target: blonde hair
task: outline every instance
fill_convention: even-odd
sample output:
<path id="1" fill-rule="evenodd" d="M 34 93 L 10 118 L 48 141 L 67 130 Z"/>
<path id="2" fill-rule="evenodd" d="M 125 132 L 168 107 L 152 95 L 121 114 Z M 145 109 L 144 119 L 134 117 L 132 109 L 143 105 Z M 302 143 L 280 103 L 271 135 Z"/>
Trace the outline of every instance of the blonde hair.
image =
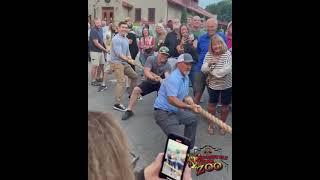
<path id="1" fill-rule="evenodd" d="M 134 180 L 133 170 L 130 164 L 129 155 L 129 151 L 127 139 L 122 129 L 118 123 L 114 120 L 112 115 L 108 113 L 96 112 L 88 112 L 88 180 Z"/>
<path id="2" fill-rule="evenodd" d="M 162 31 L 161 30 L 162 34 L 164 34 L 166 33 L 166 31 L 163 25 L 161 24 L 163 23 L 158 23 L 157 25 L 156 23 L 156 28 L 159 27 L 160 27 Z"/>
<path id="3" fill-rule="evenodd" d="M 227 26 L 227 29 L 231 28 L 229 27 L 232 26 L 232 21 L 230 21 Z"/>
<path id="4" fill-rule="evenodd" d="M 226 51 L 227 53 L 228 48 L 225 42 L 220 35 L 216 34 L 211 38 L 211 42 L 209 46 L 209 51 L 212 55 L 213 53 L 213 49 L 212 51 L 213 44 L 220 42 L 222 45 L 221 54 L 225 53 Z"/>

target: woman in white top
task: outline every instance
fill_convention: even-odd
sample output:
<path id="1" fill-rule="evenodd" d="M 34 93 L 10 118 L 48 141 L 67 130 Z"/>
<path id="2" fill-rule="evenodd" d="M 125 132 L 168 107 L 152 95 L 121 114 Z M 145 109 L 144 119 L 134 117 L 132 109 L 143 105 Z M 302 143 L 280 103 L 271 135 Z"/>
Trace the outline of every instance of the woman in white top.
<path id="1" fill-rule="evenodd" d="M 201 71 L 207 75 L 206 81 L 209 97 L 208 108 L 208 112 L 214 115 L 216 114 L 216 106 L 218 102 L 220 95 L 221 97 L 221 102 L 222 106 L 221 113 L 221 119 L 224 123 L 226 121 L 228 114 L 232 96 L 232 55 L 224 41 L 219 35 L 215 35 L 212 39 L 207 53 L 205 57 L 205 61 L 202 66 Z M 213 134 L 213 124 L 210 123 L 208 129 L 208 134 Z M 225 133 L 223 129 L 220 129 L 220 134 L 224 135 Z"/>

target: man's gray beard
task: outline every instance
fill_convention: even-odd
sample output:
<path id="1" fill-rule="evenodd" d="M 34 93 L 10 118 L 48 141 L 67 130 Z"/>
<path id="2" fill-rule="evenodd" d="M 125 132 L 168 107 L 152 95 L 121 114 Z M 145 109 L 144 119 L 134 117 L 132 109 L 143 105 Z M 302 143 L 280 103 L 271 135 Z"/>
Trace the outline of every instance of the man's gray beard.
<path id="1" fill-rule="evenodd" d="M 190 71 L 187 71 L 183 73 L 185 74 L 183 75 L 188 76 L 190 73 Z"/>

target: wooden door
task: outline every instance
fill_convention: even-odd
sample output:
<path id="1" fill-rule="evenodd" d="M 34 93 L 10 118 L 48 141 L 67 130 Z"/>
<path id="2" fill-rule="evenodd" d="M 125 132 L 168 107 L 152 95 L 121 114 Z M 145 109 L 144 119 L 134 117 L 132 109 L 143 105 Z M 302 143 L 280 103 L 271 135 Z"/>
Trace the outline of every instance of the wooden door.
<path id="1" fill-rule="evenodd" d="M 108 23 L 112 22 L 110 21 L 114 19 L 114 8 L 112 7 L 102 7 L 102 20 L 104 20 Z"/>

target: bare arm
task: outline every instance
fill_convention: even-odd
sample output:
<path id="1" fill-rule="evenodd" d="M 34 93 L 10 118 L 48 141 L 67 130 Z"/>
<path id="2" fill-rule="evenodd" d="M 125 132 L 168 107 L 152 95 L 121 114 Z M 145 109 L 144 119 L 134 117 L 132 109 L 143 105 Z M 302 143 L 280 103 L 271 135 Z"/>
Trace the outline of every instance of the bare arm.
<path id="1" fill-rule="evenodd" d="M 151 72 L 151 68 L 147 67 L 144 67 L 144 75 L 148 78 L 154 81 L 158 81 L 157 80 L 154 73 Z"/>
<path id="2" fill-rule="evenodd" d="M 104 51 L 107 52 L 107 51 L 98 41 L 98 39 L 93 39 L 93 42 L 95 46 Z"/>
<path id="3" fill-rule="evenodd" d="M 173 96 L 168 96 L 168 102 L 172 105 L 179 108 L 184 109 L 192 109 L 192 106 L 185 103 L 179 100 L 177 97 Z"/>
<path id="4" fill-rule="evenodd" d="M 200 107 L 200 106 L 196 104 L 192 105 L 190 105 L 186 104 L 183 100 L 183 102 L 178 99 L 177 97 L 173 96 L 168 96 L 168 102 L 172 105 L 179 108 L 183 109 L 187 109 L 192 111 L 196 113 L 199 113 Z"/>

